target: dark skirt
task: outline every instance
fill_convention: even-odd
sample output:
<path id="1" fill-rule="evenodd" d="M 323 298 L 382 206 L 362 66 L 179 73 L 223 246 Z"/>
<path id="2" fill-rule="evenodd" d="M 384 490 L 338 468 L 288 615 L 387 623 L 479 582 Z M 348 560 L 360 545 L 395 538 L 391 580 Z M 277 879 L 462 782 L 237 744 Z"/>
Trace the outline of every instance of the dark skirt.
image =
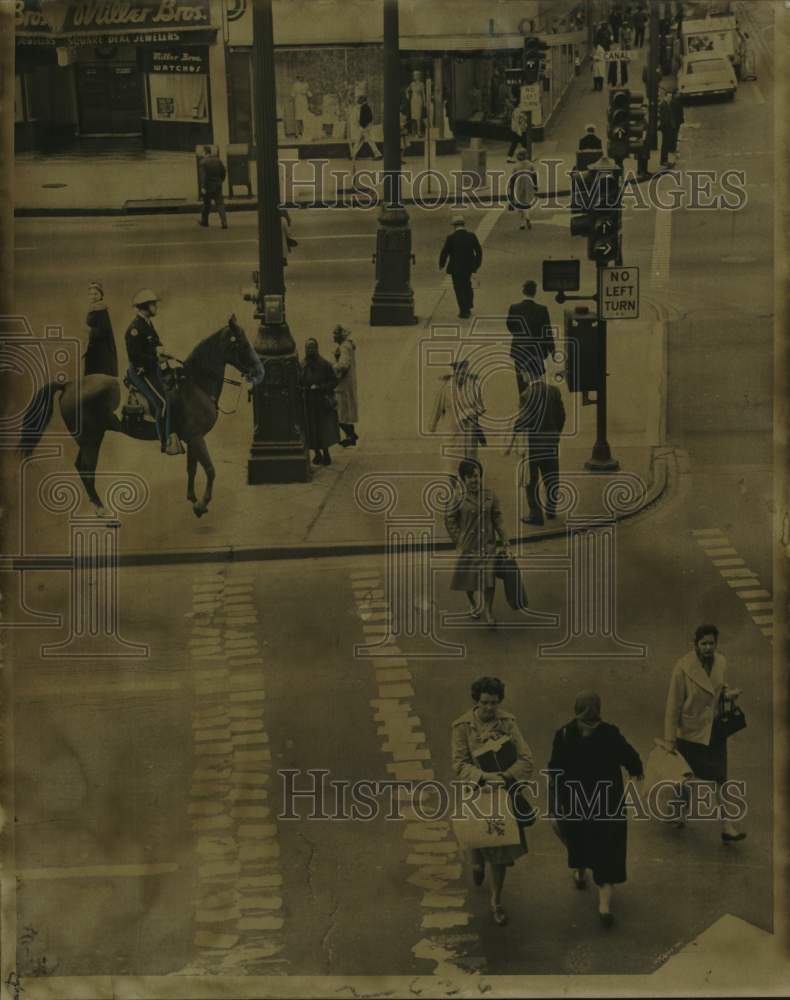
<path id="1" fill-rule="evenodd" d="M 722 784 L 727 780 L 727 743 L 726 739 L 715 740 L 712 736 L 711 741 L 708 745 L 688 741 L 678 738 L 676 742 L 677 749 L 685 759 L 697 779 Z"/>
<path id="2" fill-rule="evenodd" d="M 614 819 L 560 820 L 560 831 L 567 848 L 568 860 L 568 867 L 572 869 L 591 869 L 595 884 L 599 886 L 605 884 L 620 884 L 626 882 L 627 821 L 624 817 Z"/>

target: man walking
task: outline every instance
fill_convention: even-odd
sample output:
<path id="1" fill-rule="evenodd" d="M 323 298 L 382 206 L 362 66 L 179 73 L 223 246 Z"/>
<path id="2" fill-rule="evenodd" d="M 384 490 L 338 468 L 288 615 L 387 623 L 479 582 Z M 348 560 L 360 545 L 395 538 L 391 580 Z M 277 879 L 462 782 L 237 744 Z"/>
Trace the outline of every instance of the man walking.
<path id="1" fill-rule="evenodd" d="M 383 155 L 372 137 L 371 130 L 373 119 L 373 113 L 366 96 L 360 96 L 358 99 L 359 110 L 358 115 L 358 122 L 359 134 L 356 143 L 351 147 L 350 156 L 351 160 L 355 160 L 362 147 L 366 142 L 373 153 L 375 159 L 381 159 Z"/>
<path id="2" fill-rule="evenodd" d="M 550 316 L 547 308 L 533 301 L 537 291 L 536 281 L 528 280 L 523 285 L 524 300 L 510 306 L 507 321 L 507 327 L 512 336 L 511 349 L 510 353 L 513 359 L 519 396 L 519 398 L 530 381 L 545 376 L 545 358 L 554 353 L 555 347 Z"/>
<path id="3" fill-rule="evenodd" d="M 455 214 L 452 219 L 453 232 L 447 237 L 440 254 L 439 269 L 445 269 L 451 276 L 459 311 L 458 318 L 469 318 L 474 304 L 474 294 L 471 281 L 472 274 L 478 271 L 482 262 L 482 248 L 476 235 L 466 230 L 464 216 Z"/>
<path id="4" fill-rule="evenodd" d="M 521 407 L 513 429 L 513 436 L 505 454 L 510 454 L 517 434 L 527 434 L 527 444 L 529 479 L 525 481 L 523 474 L 519 477 L 526 490 L 529 514 L 521 519 L 525 524 L 544 525 L 544 516 L 550 520 L 556 519 L 557 491 L 559 480 L 559 438 L 565 424 L 566 414 L 559 389 L 553 385 L 547 385 L 544 379 L 534 379 L 526 388 L 521 397 Z M 542 477 L 546 504 L 540 502 L 540 483 Z"/>
<path id="5" fill-rule="evenodd" d="M 637 48 L 643 47 L 645 40 L 645 34 L 646 16 L 644 11 L 640 8 L 635 13 L 633 17 L 634 31 L 634 43 Z"/>
<path id="6" fill-rule="evenodd" d="M 203 200 L 202 214 L 198 224 L 204 227 L 208 227 L 208 219 L 212 204 L 215 206 L 220 218 L 222 229 L 228 229 L 226 212 L 222 188 L 226 175 L 226 168 L 218 155 L 213 152 L 212 147 L 206 146 L 199 165 L 199 176 L 201 193 Z"/>

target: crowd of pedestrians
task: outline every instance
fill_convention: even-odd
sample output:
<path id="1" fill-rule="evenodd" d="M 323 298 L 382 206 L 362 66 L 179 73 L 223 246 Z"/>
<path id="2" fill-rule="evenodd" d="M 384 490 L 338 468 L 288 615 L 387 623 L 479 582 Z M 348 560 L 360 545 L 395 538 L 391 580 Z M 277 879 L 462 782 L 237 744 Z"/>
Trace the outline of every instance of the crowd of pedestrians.
<path id="1" fill-rule="evenodd" d="M 601 696 L 593 690 L 580 691 L 574 701 L 572 718 L 555 731 L 548 760 L 546 814 L 565 851 L 573 887 L 585 891 L 589 874 L 598 889 L 598 912 L 602 926 L 610 929 L 615 923 L 612 905 L 613 887 L 627 882 L 628 813 L 631 800 L 625 793 L 624 773 L 641 786 L 645 773 L 641 755 L 616 726 L 603 719 Z M 514 715 L 502 708 L 506 687 L 500 678 L 487 676 L 478 678 L 471 686 L 472 708 L 453 722 L 451 736 L 452 769 L 457 779 L 486 793 L 506 792 L 507 806 L 518 826 L 517 835 L 501 845 L 471 848 L 471 873 L 474 884 L 482 887 L 488 872 L 492 921 L 501 927 L 509 920 L 501 898 L 507 869 L 528 852 L 526 830 L 535 823 L 538 813 L 529 798 L 536 786 L 526 789 L 526 783 L 537 778 L 535 758 Z M 715 624 L 698 626 L 691 650 L 676 663 L 669 682 L 664 724 L 664 744 L 679 758 L 694 782 L 712 785 L 718 795 L 722 845 L 730 846 L 746 839 L 728 817 L 727 801 L 721 790 L 727 780 L 727 731 L 723 725 L 729 705 L 735 704 L 741 691 L 729 686 L 726 660 L 718 651 L 719 632 Z M 673 825 L 683 827 L 690 788 L 688 781 L 677 789 L 682 818 Z M 485 502 L 496 511 L 495 495 L 489 493 Z M 649 800 L 650 788 L 643 788 L 644 797 Z M 463 516 L 472 524 L 472 513 Z"/>

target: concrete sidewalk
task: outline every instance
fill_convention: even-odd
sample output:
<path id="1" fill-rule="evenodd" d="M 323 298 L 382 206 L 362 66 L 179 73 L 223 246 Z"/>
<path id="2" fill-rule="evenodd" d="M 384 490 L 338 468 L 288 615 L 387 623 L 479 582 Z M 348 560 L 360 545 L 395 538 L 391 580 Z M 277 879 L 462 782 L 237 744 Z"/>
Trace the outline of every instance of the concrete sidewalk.
<path id="1" fill-rule="evenodd" d="M 147 151 L 136 154 L 90 156 L 66 153 L 47 156 L 33 153 L 18 154 L 15 164 L 15 212 L 18 216 L 182 212 L 198 212 L 199 202 L 195 156 L 190 152 Z M 482 140 L 485 157 L 485 176 L 471 188 L 469 178 L 462 179 L 462 149 L 455 154 L 432 157 L 429 165 L 434 177 L 413 183 L 429 166 L 424 156 L 407 156 L 403 162 L 403 197 L 406 204 L 433 199 L 453 200 L 465 190 L 487 201 L 504 201 L 507 179 L 514 167 L 507 162 L 507 142 Z M 282 199 L 290 205 L 347 203 L 356 190 L 381 193 L 381 161 L 340 159 L 293 161 L 290 150 L 280 149 Z M 587 65 L 580 76 L 571 83 L 563 108 L 557 113 L 546 141 L 534 143 L 533 159 L 556 161 L 551 170 L 543 169 L 540 178 L 540 195 L 567 190 L 567 173 L 575 164 L 575 150 L 588 120 L 594 122 L 605 144 L 607 89 L 594 93 Z M 256 163 L 250 162 L 252 196 L 227 197 L 229 211 L 250 210 L 256 207 Z M 641 75 L 646 49 L 636 50 L 630 71 L 631 89 L 642 92 Z M 659 167 L 654 153 L 651 171 Z"/>

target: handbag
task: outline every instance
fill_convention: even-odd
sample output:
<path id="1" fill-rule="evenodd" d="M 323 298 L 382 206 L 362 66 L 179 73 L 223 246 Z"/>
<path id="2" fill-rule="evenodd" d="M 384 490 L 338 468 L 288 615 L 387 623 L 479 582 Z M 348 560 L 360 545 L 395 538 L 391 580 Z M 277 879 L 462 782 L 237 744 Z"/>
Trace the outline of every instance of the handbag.
<path id="1" fill-rule="evenodd" d="M 517 562 L 514 557 L 499 552 L 495 558 L 494 572 L 495 578 L 503 580 L 506 599 L 511 610 L 525 610 L 528 606 L 528 597 Z"/>
<path id="2" fill-rule="evenodd" d="M 745 714 L 741 708 L 731 699 L 725 698 L 722 690 L 719 701 L 719 712 L 713 723 L 713 737 L 717 740 L 725 740 L 746 728 L 747 724 Z"/>
<path id="3" fill-rule="evenodd" d="M 462 816 L 454 816 L 451 820 L 454 832 L 460 847 L 466 849 L 513 846 L 520 844 L 521 840 L 517 821 L 507 802 L 507 794 L 504 788 L 492 789 L 490 801 L 483 800 L 477 805 L 480 815 L 476 815 L 470 807 L 465 807 Z"/>

